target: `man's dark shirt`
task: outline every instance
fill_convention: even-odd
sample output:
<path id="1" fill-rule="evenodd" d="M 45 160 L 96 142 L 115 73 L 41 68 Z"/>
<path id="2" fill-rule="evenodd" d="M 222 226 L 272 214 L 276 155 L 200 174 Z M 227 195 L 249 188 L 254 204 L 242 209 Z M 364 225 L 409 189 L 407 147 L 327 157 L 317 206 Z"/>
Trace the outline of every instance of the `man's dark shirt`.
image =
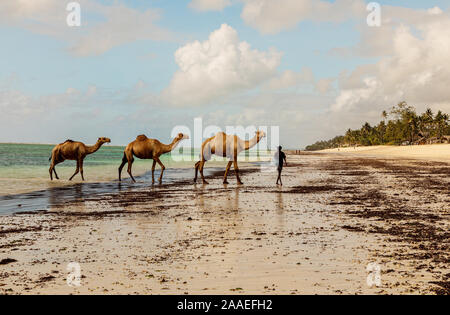
<path id="1" fill-rule="evenodd" d="M 284 152 L 280 151 L 277 153 L 279 154 L 278 159 L 278 169 L 281 170 L 283 169 L 283 164 L 286 158 L 286 156 Z"/>

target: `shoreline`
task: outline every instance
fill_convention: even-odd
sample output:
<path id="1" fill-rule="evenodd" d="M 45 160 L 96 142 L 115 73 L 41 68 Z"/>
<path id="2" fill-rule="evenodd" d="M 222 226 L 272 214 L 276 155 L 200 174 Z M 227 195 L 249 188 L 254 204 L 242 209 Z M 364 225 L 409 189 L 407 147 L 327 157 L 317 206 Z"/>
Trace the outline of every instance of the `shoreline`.
<path id="1" fill-rule="evenodd" d="M 276 174 L 256 167 L 243 170 L 243 186 L 236 185 L 233 171 L 229 175 L 229 185 L 222 185 L 223 169 L 209 176 L 210 185 L 194 184 L 189 180 L 160 186 L 152 186 L 93 196 L 86 195 L 78 201 L 63 204 L 49 211 L 0 216 L 0 260 L 7 261 L 0 272 L 0 294 L 111 294 L 378 294 L 448 294 L 449 233 L 450 228 L 448 203 L 450 163 L 426 162 L 408 159 L 385 159 L 357 156 L 318 153 L 288 157 L 288 163 L 283 176 L 284 187 L 275 187 Z M 71 262 L 79 262 L 82 272 L 82 287 L 68 287 L 66 265 Z M 370 287 L 366 283 L 367 265 L 374 262 L 381 266 L 382 285 Z"/>

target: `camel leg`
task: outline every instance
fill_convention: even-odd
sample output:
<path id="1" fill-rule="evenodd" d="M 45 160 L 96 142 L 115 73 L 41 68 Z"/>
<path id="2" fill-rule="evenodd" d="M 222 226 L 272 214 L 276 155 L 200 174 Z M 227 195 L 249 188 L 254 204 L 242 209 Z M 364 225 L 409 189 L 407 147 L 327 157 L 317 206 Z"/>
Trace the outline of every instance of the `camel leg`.
<path id="1" fill-rule="evenodd" d="M 49 169 L 50 179 L 53 180 L 53 170 L 55 166 L 56 155 L 55 155 L 54 151 L 52 151 L 50 167 Z"/>
<path id="2" fill-rule="evenodd" d="M 156 162 L 157 161 L 153 160 L 152 171 L 152 183 L 155 183 L 154 172 L 155 172 Z"/>
<path id="3" fill-rule="evenodd" d="M 159 158 L 156 158 L 156 162 L 160 165 L 161 169 L 161 173 L 159 178 L 159 182 L 162 183 L 162 179 L 165 168 L 165 167 L 162 163 Z"/>
<path id="4" fill-rule="evenodd" d="M 60 163 L 62 161 L 58 161 L 55 154 L 54 156 L 53 154 L 52 158 L 51 163 L 49 170 L 50 175 L 50 179 L 53 180 L 53 172 L 55 175 L 56 179 L 60 180 L 57 174 L 55 169 L 56 165 Z"/>
<path id="5" fill-rule="evenodd" d="M 233 163 L 232 161 L 229 161 L 225 171 L 223 184 L 229 184 L 227 180 L 227 176 L 230 169 Z"/>
<path id="6" fill-rule="evenodd" d="M 205 180 L 203 171 L 205 163 L 207 162 L 205 161 L 204 160 L 200 162 L 200 164 L 199 168 L 203 183 L 203 184 L 207 184 L 209 183 Z"/>
<path id="7" fill-rule="evenodd" d="M 234 168 L 236 176 L 236 177 L 238 184 L 243 184 L 240 178 L 239 174 L 239 170 L 237 160 L 236 158 L 233 162 L 234 164 Z"/>
<path id="8" fill-rule="evenodd" d="M 83 171 L 83 161 L 81 158 L 80 163 L 80 171 L 82 179 L 82 181 L 85 181 Z"/>
<path id="9" fill-rule="evenodd" d="M 126 155 L 124 154 L 121 165 L 120 165 L 118 170 L 119 174 L 119 181 L 121 181 L 121 176 L 122 170 L 126 163 L 127 165 L 128 161 Z"/>
<path id="10" fill-rule="evenodd" d="M 74 177 L 77 173 L 78 174 L 80 166 L 79 163 L 79 161 L 77 161 L 77 165 L 75 173 L 70 177 L 69 181 L 71 181 Z"/>
<path id="11" fill-rule="evenodd" d="M 195 165 L 195 172 L 194 183 L 196 183 L 198 176 L 198 174 L 199 166 L 201 162 L 199 160 Z"/>
<path id="12" fill-rule="evenodd" d="M 128 167 L 127 171 L 133 181 L 133 182 L 137 182 L 136 181 L 133 176 L 132 173 L 132 165 L 134 161 L 134 158 L 128 161 Z"/>
<path id="13" fill-rule="evenodd" d="M 53 180 L 53 171 L 54 165 L 52 161 L 50 168 L 49 169 L 50 179 Z"/>
<path id="14" fill-rule="evenodd" d="M 56 168 L 55 170 L 56 163 L 54 167 L 53 165 L 53 171 L 57 180 L 59 180 L 59 178 L 56 172 Z"/>
<path id="15" fill-rule="evenodd" d="M 57 180 L 59 180 L 59 177 L 56 172 L 56 165 L 57 165 L 63 162 L 65 160 L 55 160 L 53 167 L 53 171 Z"/>
<path id="16" fill-rule="evenodd" d="M 56 164 L 54 158 L 52 158 L 51 164 L 49 169 L 50 179 L 53 180 L 53 172 Z M 56 172 L 55 173 L 56 175 Z"/>
<path id="17" fill-rule="evenodd" d="M 132 165 L 134 161 L 133 153 L 128 151 L 127 150 L 124 154 L 124 158 L 126 158 L 128 163 L 128 167 L 127 171 L 134 183 L 135 182 L 136 182 L 132 174 Z"/>

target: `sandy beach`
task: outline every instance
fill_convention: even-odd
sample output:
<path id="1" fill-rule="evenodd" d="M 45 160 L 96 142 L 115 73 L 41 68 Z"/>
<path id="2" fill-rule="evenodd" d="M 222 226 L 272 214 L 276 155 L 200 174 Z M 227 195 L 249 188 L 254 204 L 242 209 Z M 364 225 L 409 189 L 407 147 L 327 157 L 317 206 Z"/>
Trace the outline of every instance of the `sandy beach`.
<path id="1" fill-rule="evenodd" d="M 378 155 L 373 151 L 340 153 L 316 153 L 288 156 L 288 165 L 283 175 L 284 187 L 275 187 L 276 174 L 251 164 L 242 167 L 244 186 L 237 186 L 231 173 L 229 185 L 223 186 L 220 172 L 210 176 L 210 185 L 193 184 L 191 178 L 162 186 L 129 186 L 117 192 L 65 202 L 46 211 L 29 212 L 0 216 L 0 294 L 81 294 L 86 293 L 109 294 L 426 294 L 449 294 L 450 215 L 450 164 L 443 160 L 437 161 L 403 157 Z M 67 286 L 67 265 L 72 262 L 80 264 L 82 277 L 80 288 Z M 369 287 L 367 280 L 371 271 L 366 268 L 374 263 L 381 268 L 381 285 Z"/>
<path id="2" fill-rule="evenodd" d="M 356 147 L 351 147 L 335 149 L 323 150 L 320 152 L 327 153 L 349 153 L 362 156 L 367 156 L 387 158 L 420 159 L 433 161 L 450 162 L 450 144 L 435 144 L 433 145 L 407 146 L 378 146 Z"/>

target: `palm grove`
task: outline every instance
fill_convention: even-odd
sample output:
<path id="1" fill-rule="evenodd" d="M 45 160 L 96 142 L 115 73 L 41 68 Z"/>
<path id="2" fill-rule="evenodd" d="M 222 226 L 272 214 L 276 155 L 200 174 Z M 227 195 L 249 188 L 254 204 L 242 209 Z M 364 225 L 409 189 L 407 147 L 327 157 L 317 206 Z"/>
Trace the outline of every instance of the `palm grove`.
<path id="1" fill-rule="evenodd" d="M 401 102 L 389 111 L 383 111 L 382 116 L 383 120 L 373 127 L 367 122 L 358 130 L 349 129 L 344 136 L 339 136 L 327 141 L 319 141 L 312 145 L 306 147 L 306 150 L 311 151 L 342 147 L 357 146 L 388 145 L 397 145 L 428 144 L 449 142 L 450 138 L 450 134 L 449 115 L 439 111 L 435 114 L 431 109 L 427 109 L 424 113 L 418 115 L 414 107 L 410 106 L 405 102 Z"/>

